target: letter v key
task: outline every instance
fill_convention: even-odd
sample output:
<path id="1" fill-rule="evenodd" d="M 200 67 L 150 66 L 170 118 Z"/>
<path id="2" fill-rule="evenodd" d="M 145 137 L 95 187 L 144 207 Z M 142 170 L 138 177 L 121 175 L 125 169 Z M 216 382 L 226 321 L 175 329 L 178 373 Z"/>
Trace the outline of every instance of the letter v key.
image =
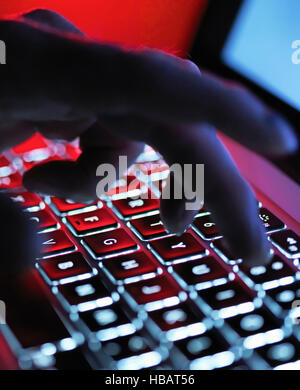
<path id="1" fill-rule="evenodd" d="M 43 251 L 42 249 L 43 254 L 54 254 L 54 253 L 70 251 L 75 249 L 75 245 L 73 243 L 64 232 L 65 231 L 60 230 L 56 230 L 50 233 L 42 233 L 38 235 L 46 238 L 47 239 L 42 240 Z"/>

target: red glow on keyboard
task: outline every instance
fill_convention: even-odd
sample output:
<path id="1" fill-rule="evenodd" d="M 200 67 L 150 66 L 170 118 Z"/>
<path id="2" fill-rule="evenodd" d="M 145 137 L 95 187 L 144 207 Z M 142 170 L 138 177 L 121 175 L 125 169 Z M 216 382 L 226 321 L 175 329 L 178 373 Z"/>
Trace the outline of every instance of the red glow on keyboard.
<path id="1" fill-rule="evenodd" d="M 40 149 L 47 148 L 48 146 L 48 141 L 39 133 L 34 134 L 34 135 L 24 142 L 12 148 L 12 150 L 15 154 L 20 155 L 31 151 L 35 149 Z"/>

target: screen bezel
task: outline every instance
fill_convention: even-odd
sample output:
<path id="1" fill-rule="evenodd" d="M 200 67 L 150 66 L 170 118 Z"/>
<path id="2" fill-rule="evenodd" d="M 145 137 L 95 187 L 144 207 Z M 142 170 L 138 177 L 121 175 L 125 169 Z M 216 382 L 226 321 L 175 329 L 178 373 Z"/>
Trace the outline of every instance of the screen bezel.
<path id="1" fill-rule="evenodd" d="M 245 0 L 210 0 L 202 19 L 189 53 L 189 58 L 201 68 L 205 69 L 225 78 L 240 82 L 248 88 L 274 110 L 285 116 L 298 132 L 300 137 L 300 112 L 294 108 L 270 93 L 249 79 L 233 70 L 222 61 L 221 57 L 222 51 L 237 15 L 244 1 Z M 300 152 L 294 155 L 278 159 L 271 159 L 272 162 L 300 184 L 300 171 L 298 167 L 300 166 Z"/>

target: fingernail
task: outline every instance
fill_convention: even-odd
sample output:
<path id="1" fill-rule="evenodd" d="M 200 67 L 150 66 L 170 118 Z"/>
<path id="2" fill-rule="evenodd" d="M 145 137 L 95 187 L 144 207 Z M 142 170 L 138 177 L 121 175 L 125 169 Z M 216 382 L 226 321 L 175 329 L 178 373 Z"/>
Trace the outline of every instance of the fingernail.
<path id="1" fill-rule="evenodd" d="M 177 231 L 176 236 L 181 236 L 189 230 L 191 226 L 191 224 L 188 224 L 184 229 L 182 232 L 178 232 Z"/>

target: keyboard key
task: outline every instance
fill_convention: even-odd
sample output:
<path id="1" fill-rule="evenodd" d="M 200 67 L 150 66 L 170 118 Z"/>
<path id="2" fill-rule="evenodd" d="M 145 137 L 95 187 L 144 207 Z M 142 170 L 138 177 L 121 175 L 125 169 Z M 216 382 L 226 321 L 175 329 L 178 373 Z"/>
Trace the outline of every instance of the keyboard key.
<path id="1" fill-rule="evenodd" d="M 32 193 L 25 191 L 21 191 L 19 192 L 9 193 L 8 196 L 17 204 L 23 208 L 26 209 L 36 208 L 36 209 L 40 208 L 44 204 L 43 203 L 40 197 L 33 193 Z"/>
<path id="2" fill-rule="evenodd" d="M 139 276 L 152 273 L 155 275 L 158 271 L 159 267 L 158 263 L 141 251 L 138 251 L 131 254 L 125 255 L 120 255 L 120 256 L 104 260 L 103 260 L 102 264 L 105 270 L 107 270 L 116 282 L 121 281 L 128 283 L 133 281 Z"/>
<path id="3" fill-rule="evenodd" d="M 134 215 L 141 214 L 150 211 L 157 210 L 159 207 L 159 200 L 157 199 L 151 199 L 151 194 L 149 191 L 148 195 L 149 199 L 133 198 L 129 198 L 118 200 L 112 202 L 113 204 L 124 218 L 128 218 Z"/>
<path id="4" fill-rule="evenodd" d="M 94 308 L 107 306 L 112 304 L 113 302 L 111 295 L 102 282 L 99 278 L 94 277 L 87 280 L 79 281 L 74 282 L 69 284 L 61 285 L 58 288 L 59 295 L 62 301 L 68 309 L 73 309 L 77 307 L 78 311 L 83 311 Z"/>
<path id="5" fill-rule="evenodd" d="M 212 285 L 211 281 L 222 280 L 225 282 L 228 280 L 228 269 L 218 261 L 212 257 L 208 256 L 200 259 L 191 261 L 173 266 L 173 271 L 177 274 L 179 278 L 183 280 L 186 285 L 191 286 L 195 286 L 196 289 L 206 288 Z"/>
<path id="6" fill-rule="evenodd" d="M 117 221 L 106 208 L 100 208 L 102 209 L 97 209 L 93 211 L 71 215 L 67 216 L 66 219 L 72 228 L 76 235 L 81 236 L 95 231 L 100 230 L 117 227 L 118 223 Z"/>
<path id="7" fill-rule="evenodd" d="M 246 265 L 242 264 L 240 266 L 241 271 L 245 273 L 249 277 L 253 283 L 257 285 L 261 285 L 264 290 L 271 288 L 278 287 L 281 281 L 288 281 L 293 282 L 296 272 L 298 272 L 289 265 L 282 259 L 278 255 L 274 255 L 270 263 L 266 265 L 259 265 L 251 267 L 247 267 Z"/>
<path id="8" fill-rule="evenodd" d="M 58 281 L 62 279 L 68 278 L 81 275 L 92 275 L 92 270 L 91 268 L 83 257 L 80 252 L 74 252 L 74 253 L 63 255 L 53 258 L 43 259 L 38 262 L 38 266 L 41 270 L 45 272 L 50 281 Z"/>
<path id="9" fill-rule="evenodd" d="M 197 217 L 196 217 L 193 223 L 193 224 L 203 239 L 209 240 L 214 239 L 221 236 L 221 235 L 216 227 L 215 223 L 211 219 L 210 215 L 201 215 Z"/>
<path id="10" fill-rule="evenodd" d="M 11 163 L 10 162 L 5 156 L 1 155 L 0 156 L 0 176 L 6 176 L 12 173 Z M 4 170 L 2 169 L 5 168 Z"/>
<path id="11" fill-rule="evenodd" d="M 300 281 L 298 281 L 291 284 L 284 286 L 279 287 L 268 291 L 267 294 L 280 306 L 282 310 L 288 310 L 292 309 L 292 308 L 293 301 L 300 299 Z"/>
<path id="12" fill-rule="evenodd" d="M 0 189 L 5 189 L 3 190 L 10 189 L 18 188 L 22 187 L 22 176 L 17 172 L 5 177 L 0 177 Z"/>
<path id="13" fill-rule="evenodd" d="M 178 262 L 182 261 L 182 259 L 186 259 L 204 256 L 206 253 L 206 249 L 189 233 L 185 233 L 179 237 L 174 236 L 162 238 L 151 242 L 151 247 L 158 256 L 163 263 L 167 265 Z"/>
<path id="14" fill-rule="evenodd" d="M 188 361 L 192 362 L 190 369 L 211 369 L 229 365 L 234 361 L 234 355 L 228 351 L 229 345 L 221 335 L 215 330 L 211 330 L 199 336 L 189 337 L 183 340 L 175 341 L 174 344 L 177 349 L 181 352 Z M 219 365 L 218 361 L 213 359 L 213 356 L 221 353 L 226 351 L 228 354 L 227 359 L 219 359 Z M 211 359 L 202 359 L 209 356 Z"/>
<path id="15" fill-rule="evenodd" d="M 227 262 L 231 264 L 235 264 L 241 262 L 241 259 L 238 259 L 233 256 L 225 244 L 223 238 L 215 240 L 211 243 L 211 246 L 222 259 Z"/>
<path id="16" fill-rule="evenodd" d="M 113 230 L 101 233 L 95 234 L 85 237 L 83 241 L 83 245 L 91 252 L 94 257 L 99 258 L 110 256 L 124 252 L 136 250 L 138 247 L 135 241 L 129 235 L 124 229 L 119 228 Z"/>
<path id="17" fill-rule="evenodd" d="M 42 257 L 57 254 L 61 252 L 66 252 L 70 251 L 75 250 L 76 247 L 73 243 L 64 232 L 63 230 L 55 230 L 55 231 L 48 233 L 42 233 L 41 235 Z"/>
<path id="18" fill-rule="evenodd" d="M 290 230 L 284 230 L 271 234 L 271 237 L 270 235 L 271 240 L 281 252 L 283 252 L 287 257 L 292 258 L 299 258 L 300 256 L 300 237 L 294 232 Z"/>
<path id="19" fill-rule="evenodd" d="M 161 332 L 163 332 L 167 332 L 166 335 L 168 340 L 173 340 L 187 337 L 192 335 L 196 333 L 201 334 L 206 330 L 206 327 L 202 321 L 204 317 L 203 313 L 196 309 L 191 302 L 184 303 L 174 306 L 165 308 L 158 310 L 153 311 L 149 313 L 149 318 L 154 322 L 156 326 L 152 328 L 152 332 L 155 337 L 161 339 Z M 160 332 L 157 331 L 157 327 L 162 331 Z"/>
<path id="20" fill-rule="evenodd" d="M 106 341 L 102 343 L 104 353 L 111 357 L 115 363 L 117 370 L 138 370 L 150 368 L 158 366 L 166 357 L 167 355 L 165 351 L 161 352 L 162 351 L 153 350 L 151 346 L 144 336 L 143 336 L 138 333 L 128 336 L 120 337 L 117 339 Z"/>
<path id="21" fill-rule="evenodd" d="M 108 355 L 112 357 L 115 361 L 119 361 L 123 359 L 128 358 L 132 356 L 137 356 L 151 352 L 151 348 L 148 345 L 144 337 L 143 337 L 138 334 L 133 335 L 121 337 L 115 340 L 110 341 L 106 341 L 102 343 L 103 351 Z M 143 363 L 142 359 L 134 362 L 135 364 L 134 369 L 144 368 L 144 366 L 139 367 L 139 365 Z M 118 368 L 121 369 L 121 367 Z"/>
<path id="22" fill-rule="evenodd" d="M 140 194 L 142 189 L 141 190 L 142 185 L 141 183 L 135 176 L 131 175 L 127 175 L 127 176 L 118 180 L 115 187 L 110 189 L 111 190 L 107 191 L 106 196 L 110 197 L 113 200 L 121 199 L 125 199 L 128 197 L 132 196 L 136 196 Z"/>
<path id="23" fill-rule="evenodd" d="M 259 334 L 268 332 L 281 327 L 276 317 L 264 308 L 260 308 L 248 313 L 239 315 L 226 319 L 226 323 L 228 323 L 234 331 L 240 337 L 244 339 Z M 259 339 L 264 344 L 268 342 L 269 340 L 265 338 L 257 338 L 253 341 L 259 344 Z M 253 337 L 247 340 L 252 340 L 255 338 Z M 250 348 L 251 344 L 248 343 Z M 247 347 L 247 343 L 245 346 Z"/>
<path id="24" fill-rule="evenodd" d="M 92 369 L 86 358 L 83 354 L 78 348 L 74 350 L 55 353 L 53 357 L 55 360 L 53 364 L 53 368 L 57 370 L 90 370 Z"/>
<path id="25" fill-rule="evenodd" d="M 58 229 L 60 225 L 56 219 L 54 217 L 47 209 L 43 209 L 35 212 L 31 212 L 29 215 L 29 219 L 37 223 L 38 229 L 40 232 Z"/>
<path id="26" fill-rule="evenodd" d="M 159 215 L 160 214 L 156 214 L 156 215 L 144 217 L 136 219 L 130 221 L 130 224 L 135 230 L 141 239 L 146 240 L 148 240 L 165 235 L 167 234 Z"/>
<path id="27" fill-rule="evenodd" d="M 116 304 L 113 304 L 108 307 L 103 308 L 99 308 L 80 313 L 80 317 L 90 331 L 96 333 L 97 337 L 100 341 L 104 341 L 131 334 L 135 332 L 136 328 L 129 318 L 125 314 L 122 310 L 120 306 Z"/>
<path id="28" fill-rule="evenodd" d="M 268 210 L 265 208 L 260 208 L 259 211 L 259 216 L 264 225 L 267 232 L 270 232 L 282 229 L 285 227 L 284 223 L 278 218 Z"/>
<path id="29" fill-rule="evenodd" d="M 14 173 L 16 169 L 13 165 L 5 156 L 1 155 L 0 156 L 0 179 L 3 178 L 6 180 L 6 178 L 10 176 Z"/>
<path id="30" fill-rule="evenodd" d="M 55 212 L 56 212 L 60 215 L 65 215 L 69 212 L 74 210 L 86 208 L 94 205 L 96 209 L 96 206 L 97 202 L 92 203 L 90 204 L 76 203 L 70 200 L 64 200 L 59 198 L 53 197 L 51 197 L 51 202 L 55 207 Z"/>
<path id="31" fill-rule="evenodd" d="M 25 141 L 18 145 L 12 148 L 12 152 L 17 155 L 22 155 L 37 149 L 41 149 L 48 148 L 48 141 L 39 133 L 35 133 L 35 134 Z"/>
<path id="32" fill-rule="evenodd" d="M 219 286 L 215 286 L 207 289 L 202 290 L 198 292 L 199 296 L 214 310 L 218 310 L 219 317 L 225 318 L 228 316 L 239 314 L 238 311 L 238 306 L 245 304 L 252 302 L 254 298 L 254 291 L 250 295 L 250 290 L 246 289 L 242 284 L 236 281 L 232 281 L 225 284 Z M 253 305 L 249 305 L 249 309 L 253 309 Z"/>
<path id="33" fill-rule="evenodd" d="M 279 366 L 292 362 L 299 361 L 300 357 L 299 343 L 294 337 L 290 337 L 274 344 L 264 346 L 260 348 L 256 349 L 256 351 L 269 365 L 269 366 L 273 368 Z"/>
<path id="34" fill-rule="evenodd" d="M 147 176 L 147 181 L 159 180 L 167 178 L 169 173 L 169 167 L 163 159 L 159 159 L 158 161 L 152 162 L 138 163 L 136 164 L 137 170 L 141 172 L 141 174 Z"/>
<path id="35" fill-rule="evenodd" d="M 178 295 L 180 291 L 180 288 L 175 281 L 170 278 L 166 276 L 158 276 L 148 280 L 138 282 L 125 286 L 125 289 L 130 296 L 138 303 L 136 304 L 144 305 L 156 301 L 158 301 L 173 297 Z"/>

